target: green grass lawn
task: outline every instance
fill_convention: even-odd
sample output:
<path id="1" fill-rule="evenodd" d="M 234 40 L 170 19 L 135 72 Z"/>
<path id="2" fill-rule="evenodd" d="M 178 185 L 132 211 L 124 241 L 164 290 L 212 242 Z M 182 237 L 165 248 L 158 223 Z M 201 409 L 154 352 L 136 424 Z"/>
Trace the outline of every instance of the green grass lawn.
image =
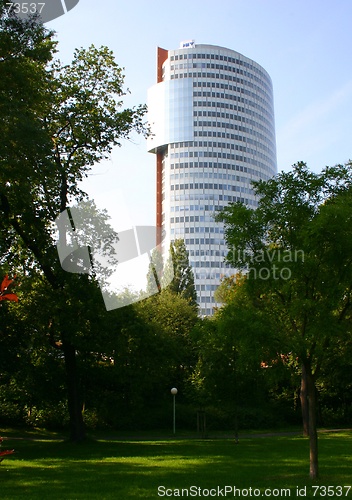
<path id="1" fill-rule="evenodd" d="M 11 447 L 15 448 L 16 454 L 6 458 L 0 466 L 0 500 L 21 498 L 32 499 L 131 499 L 184 498 L 190 498 L 223 497 L 230 498 L 263 496 L 272 490 L 271 498 L 299 498 L 296 489 L 300 488 L 301 496 L 308 498 L 320 498 L 324 496 L 338 496 L 352 499 L 352 488 L 348 493 L 346 488 L 341 490 L 335 487 L 352 484 L 352 432 L 323 433 L 319 437 L 320 461 L 320 479 L 313 482 L 309 480 L 309 448 L 307 439 L 299 436 L 252 437 L 240 440 L 238 446 L 230 439 L 121 440 L 117 441 L 99 439 L 76 445 L 60 440 L 48 440 L 52 435 L 26 435 L 26 439 L 20 440 L 11 439 L 4 443 L 3 449 Z M 321 486 L 314 495 L 313 485 Z M 233 491 L 224 487 L 237 488 L 236 497 Z M 330 486 L 330 490 L 324 490 L 323 485 Z M 279 491 L 288 488 L 289 492 Z"/>

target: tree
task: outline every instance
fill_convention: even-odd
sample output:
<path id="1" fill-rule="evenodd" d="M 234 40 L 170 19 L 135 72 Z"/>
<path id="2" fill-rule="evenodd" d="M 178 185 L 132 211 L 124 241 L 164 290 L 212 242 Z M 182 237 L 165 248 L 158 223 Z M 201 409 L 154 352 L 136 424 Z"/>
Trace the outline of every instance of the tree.
<path id="1" fill-rule="evenodd" d="M 190 381 L 201 406 L 220 409 L 234 430 L 236 443 L 238 439 L 238 429 L 248 424 L 252 426 L 273 425 L 278 422 L 278 417 L 270 391 L 276 381 L 282 379 L 283 375 L 280 364 L 273 362 L 279 349 L 279 341 L 272 328 L 272 319 L 265 310 L 253 306 L 252 301 L 246 290 L 246 276 L 238 275 L 224 278 L 218 290 L 217 298 L 226 303 L 217 310 L 212 318 L 203 320 L 193 332 L 193 340 L 197 347 L 198 359 Z M 276 369 L 266 370 L 269 366 Z"/>
<path id="2" fill-rule="evenodd" d="M 60 425 L 66 420 L 67 412 L 65 402 L 67 391 L 65 387 L 65 373 L 62 353 L 53 350 L 47 340 L 48 326 L 51 305 L 48 300 L 48 294 L 50 290 L 43 276 L 32 272 L 29 278 L 23 279 L 19 275 L 17 288 L 18 300 L 16 304 L 5 303 L 7 309 L 0 307 L 0 380 L 1 390 L 0 415 L 3 423 L 20 425 L 24 423 L 49 424 L 49 415 L 53 423 Z"/>
<path id="3" fill-rule="evenodd" d="M 1 1 L 0 42 L 0 106 L 1 124 L 0 167 L 0 223 L 2 231 L 1 249 L 3 262 L 10 261 L 27 273 L 35 271 L 42 273 L 51 291 L 50 295 L 52 316 L 47 326 L 52 345 L 61 350 L 65 359 L 72 440 L 81 441 L 85 436 L 78 382 L 76 341 L 85 331 L 87 309 L 83 299 L 96 287 L 93 274 L 83 275 L 69 275 L 62 270 L 56 253 L 54 220 L 74 202 L 82 201 L 85 197 L 78 184 L 87 175 L 91 166 L 109 155 L 113 147 L 119 145 L 121 138 L 128 138 L 132 132 L 148 133 L 143 121 L 146 110 L 145 106 L 122 110 L 124 74 L 107 47 L 76 50 L 72 64 L 63 67 L 58 61 L 52 62 L 56 45 L 52 33 L 44 28 L 37 19 L 22 20 L 13 15 L 7 16 Z"/>
<path id="4" fill-rule="evenodd" d="M 154 248 L 152 253 L 148 270 L 147 279 L 147 286 L 146 290 L 149 296 L 161 291 L 161 282 L 160 278 L 162 275 L 164 266 L 163 262 L 163 258 L 161 252 L 158 248 Z"/>
<path id="5" fill-rule="evenodd" d="M 158 368 L 160 378 L 163 377 L 165 390 L 171 383 L 180 389 L 180 394 L 184 393 L 185 382 L 189 375 L 192 366 L 194 362 L 194 354 L 192 346 L 191 332 L 198 320 L 197 309 L 185 298 L 171 290 L 167 288 L 160 292 L 137 304 L 136 308 L 139 314 L 149 326 L 157 337 L 163 339 L 162 343 L 159 347 L 158 355 L 154 357 L 154 362 Z M 159 345 L 154 339 L 151 349 L 155 349 L 154 345 Z M 169 388 L 166 394 L 169 395 Z"/>
<path id="6" fill-rule="evenodd" d="M 165 279 L 168 279 L 170 272 L 173 272 L 173 278 L 169 287 L 170 290 L 178 294 L 190 302 L 189 303 L 195 306 L 197 305 L 197 296 L 195 288 L 193 270 L 189 263 L 189 256 L 183 239 L 178 239 L 170 243 L 170 255 L 165 267 L 165 271 L 164 273 Z"/>
<path id="7" fill-rule="evenodd" d="M 352 202 L 352 162 L 342 165 L 327 167 L 319 174 L 311 173 L 304 163 L 297 163 L 291 172 L 281 173 L 273 179 L 253 183 L 255 191 L 259 198 L 258 209 L 252 210 L 239 203 L 230 205 L 217 218 L 225 223 L 225 235 L 229 249 L 228 259 L 234 267 L 245 269 L 247 275 L 246 290 L 256 308 L 264 309 L 272 316 L 281 340 L 281 354 L 290 354 L 296 362 L 291 365 L 301 372 L 303 394 L 301 398 L 304 406 L 304 390 L 307 390 L 310 448 L 310 477 L 318 477 L 318 449 L 316 421 L 317 393 L 316 384 L 322 368 L 328 359 L 330 350 L 335 341 L 346 329 L 352 303 L 352 262 L 350 257 L 352 252 L 351 216 Z"/>

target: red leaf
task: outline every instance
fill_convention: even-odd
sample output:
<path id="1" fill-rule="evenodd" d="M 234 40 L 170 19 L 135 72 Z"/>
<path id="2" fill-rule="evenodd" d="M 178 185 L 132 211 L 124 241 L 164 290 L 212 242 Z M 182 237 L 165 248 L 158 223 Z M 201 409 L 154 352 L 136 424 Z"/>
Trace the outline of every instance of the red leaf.
<path id="1" fill-rule="evenodd" d="M 18 298 L 16 294 L 7 294 L 5 295 L 1 295 L 0 297 L 0 301 L 2 300 L 6 300 L 18 302 Z"/>
<path id="2" fill-rule="evenodd" d="M 8 276 L 9 275 L 6 275 L 1 284 L 0 288 L 1 292 L 5 291 L 11 284 L 13 281 L 13 279 L 9 279 Z"/>
<path id="3" fill-rule="evenodd" d="M 16 451 L 14 450 L 5 450 L 1 452 L 0 451 L 0 456 L 4 456 L 12 454 Z"/>

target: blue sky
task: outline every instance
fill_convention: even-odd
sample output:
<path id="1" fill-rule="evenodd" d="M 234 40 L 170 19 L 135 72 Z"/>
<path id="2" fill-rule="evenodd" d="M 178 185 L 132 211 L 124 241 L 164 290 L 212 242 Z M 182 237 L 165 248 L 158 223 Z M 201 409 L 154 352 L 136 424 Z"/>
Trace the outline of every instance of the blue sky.
<path id="1" fill-rule="evenodd" d="M 125 101 L 128 106 L 146 102 L 148 88 L 156 82 L 156 46 L 171 49 L 177 48 L 182 40 L 194 39 L 198 43 L 214 44 L 233 49 L 256 61 L 268 71 L 273 81 L 276 125 L 278 170 L 288 170 L 296 161 L 305 160 L 311 169 L 318 173 L 324 166 L 347 162 L 352 156 L 352 50 L 351 36 L 352 2 L 348 0 L 219 0 L 166 1 L 154 0 L 104 1 L 80 0 L 78 6 L 62 17 L 50 22 L 48 26 L 56 31 L 59 42 L 59 57 L 65 62 L 70 62 L 75 47 L 82 47 L 106 45 L 114 51 L 118 64 L 125 68 L 126 85 L 132 92 Z M 136 137 L 131 141 L 124 141 L 122 147 L 115 150 L 110 160 L 96 167 L 85 188 L 101 208 L 106 208 L 111 215 L 113 224 L 118 231 L 124 229 L 130 224 L 155 224 L 155 172 L 154 155 L 147 153 L 144 138 Z M 120 203 L 123 197 L 126 207 L 122 218 Z"/>

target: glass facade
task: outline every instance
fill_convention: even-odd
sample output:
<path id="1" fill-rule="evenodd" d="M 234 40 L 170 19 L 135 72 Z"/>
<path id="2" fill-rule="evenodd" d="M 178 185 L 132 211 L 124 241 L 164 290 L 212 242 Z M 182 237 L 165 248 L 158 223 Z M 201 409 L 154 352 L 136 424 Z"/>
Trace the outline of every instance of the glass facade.
<path id="1" fill-rule="evenodd" d="M 216 46 L 193 44 L 186 48 L 168 51 L 160 68 L 161 80 L 150 89 L 148 96 L 149 120 L 153 134 L 148 141 L 148 150 L 157 154 L 160 178 L 158 201 L 161 225 L 166 235 L 164 242 L 166 249 L 172 240 L 180 238 L 185 239 L 194 273 L 201 315 L 212 315 L 215 306 L 214 293 L 222 276 L 231 274 L 235 271 L 224 261 L 227 250 L 223 235 L 223 226 L 214 220 L 215 214 L 230 202 L 240 201 L 254 208 L 257 203 L 250 181 L 262 179 L 266 180 L 276 174 L 276 150 L 272 84 L 269 75 L 259 64 L 232 50 Z"/>
<path id="2" fill-rule="evenodd" d="M 193 140 L 193 91 L 192 82 L 188 79 L 183 80 L 174 80 L 166 81 L 156 84 L 148 91 L 149 117 L 149 122 L 152 127 L 153 132 L 153 136 L 150 137 L 148 150 L 157 150 L 158 147 L 177 141 L 189 141 Z"/>

